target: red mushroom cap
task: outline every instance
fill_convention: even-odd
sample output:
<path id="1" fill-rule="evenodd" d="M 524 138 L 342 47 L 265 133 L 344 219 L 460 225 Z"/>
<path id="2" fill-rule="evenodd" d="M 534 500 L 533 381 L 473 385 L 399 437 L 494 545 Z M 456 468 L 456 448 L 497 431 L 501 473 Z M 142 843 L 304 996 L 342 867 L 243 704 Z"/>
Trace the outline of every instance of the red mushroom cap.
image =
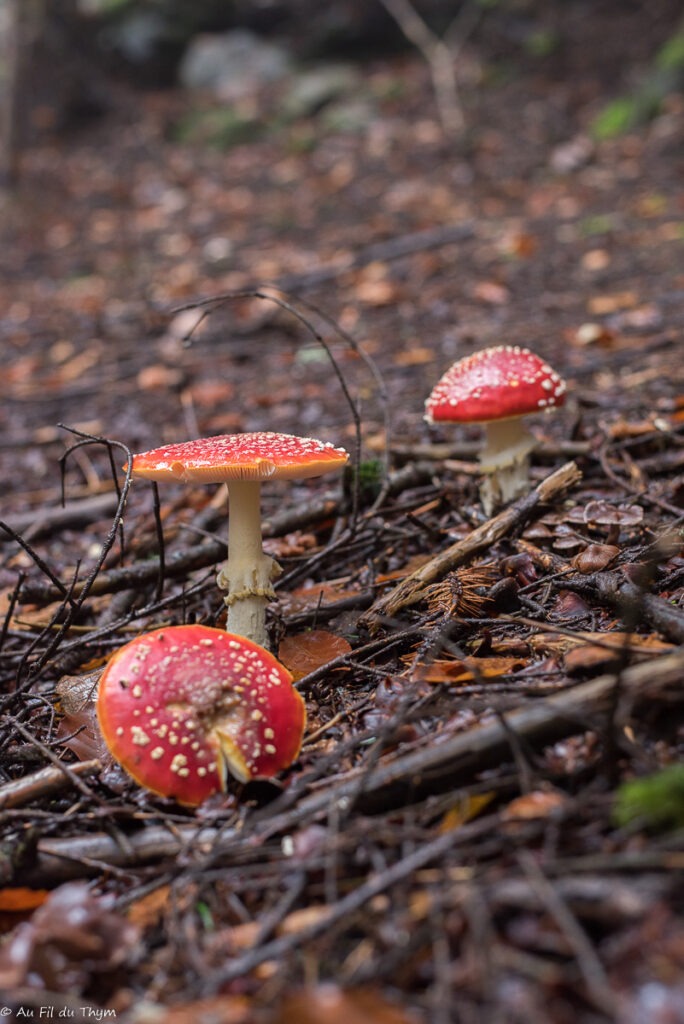
<path id="1" fill-rule="evenodd" d="M 259 480 L 273 477 L 295 479 L 317 476 L 343 467 L 349 459 L 348 453 L 342 448 L 315 439 L 271 432 L 257 432 L 231 435 L 223 435 L 167 445 L 133 456 L 132 471 L 141 476 L 157 480 L 174 479 L 207 483 L 228 481 L 232 479 Z"/>
<path id="2" fill-rule="evenodd" d="M 113 756 L 137 782 L 159 795 L 170 796 L 187 805 L 196 805 L 224 788 L 226 768 L 241 781 L 272 776 L 290 765 L 299 754 L 305 723 L 305 702 L 292 685 L 292 676 L 270 653 L 245 638 L 199 624 L 159 629 L 139 637 L 121 648 L 110 660 L 100 680 L 97 708 L 101 731 Z"/>
<path id="3" fill-rule="evenodd" d="M 453 364 L 436 385 L 426 403 L 426 419 L 433 421 L 480 422 L 511 418 L 562 405 L 565 399 L 566 384 L 551 366 L 527 349 L 516 346 L 497 346 L 473 354 Z"/>

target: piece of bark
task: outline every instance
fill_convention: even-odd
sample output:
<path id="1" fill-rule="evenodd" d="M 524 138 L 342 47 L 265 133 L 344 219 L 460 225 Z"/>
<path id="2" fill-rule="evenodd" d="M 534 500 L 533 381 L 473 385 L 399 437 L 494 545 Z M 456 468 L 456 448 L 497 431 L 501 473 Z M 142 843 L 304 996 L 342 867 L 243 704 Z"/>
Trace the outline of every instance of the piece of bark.
<path id="1" fill-rule="evenodd" d="M 443 551 L 405 578 L 391 590 L 379 597 L 363 618 L 368 625 L 381 616 L 393 616 L 402 609 L 417 603 L 424 597 L 425 588 L 487 549 L 499 540 L 524 526 L 538 508 L 552 503 L 580 481 L 581 473 L 574 462 L 569 462 L 557 470 L 526 495 Z"/>

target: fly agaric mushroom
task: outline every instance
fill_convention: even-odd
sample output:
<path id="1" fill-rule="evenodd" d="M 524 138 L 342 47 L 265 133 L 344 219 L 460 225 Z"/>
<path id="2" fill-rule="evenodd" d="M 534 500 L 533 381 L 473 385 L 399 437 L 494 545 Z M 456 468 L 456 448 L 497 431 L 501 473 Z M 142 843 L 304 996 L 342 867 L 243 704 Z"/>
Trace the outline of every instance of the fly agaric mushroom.
<path id="1" fill-rule="evenodd" d="M 566 384 L 548 364 L 526 348 L 515 346 L 496 346 L 473 354 L 453 364 L 436 385 L 426 402 L 426 419 L 430 422 L 482 423 L 485 428 L 485 446 L 480 456 L 480 467 L 485 476 L 479 493 L 487 516 L 498 504 L 508 502 L 523 492 L 528 485 L 529 455 L 536 442 L 521 420 L 526 415 L 562 405 L 565 399 Z"/>
<path id="2" fill-rule="evenodd" d="M 194 806 L 226 787 L 227 772 L 242 782 L 273 776 L 290 765 L 299 754 L 306 718 L 304 701 L 292 684 L 292 676 L 268 651 L 243 638 L 203 625 L 184 625 L 159 629 L 140 636 L 115 652 L 99 681 L 97 711 L 100 728 L 111 754 L 138 783 L 155 793 L 175 798 L 179 803 Z"/>
<path id="3" fill-rule="evenodd" d="M 343 467 L 350 458 L 345 450 L 314 439 L 270 432 L 260 432 L 221 436 L 168 445 L 132 457 L 132 473 L 151 479 L 207 483 L 226 482 L 229 490 L 228 559 L 217 576 L 218 587 L 228 592 L 224 599 L 228 609 L 227 630 L 248 638 L 266 647 L 265 610 L 267 602 L 275 596 L 272 583 L 281 570 L 276 562 L 263 552 L 260 519 L 260 486 L 265 479 L 300 479 L 318 476 Z"/>

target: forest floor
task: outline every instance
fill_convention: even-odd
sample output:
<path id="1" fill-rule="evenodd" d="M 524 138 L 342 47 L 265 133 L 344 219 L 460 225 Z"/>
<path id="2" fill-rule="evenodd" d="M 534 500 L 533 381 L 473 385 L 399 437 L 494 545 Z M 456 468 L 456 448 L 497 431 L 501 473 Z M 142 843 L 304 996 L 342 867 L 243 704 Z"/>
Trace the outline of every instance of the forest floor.
<path id="1" fill-rule="evenodd" d="M 196 115 L 186 94 L 129 94 L 108 117 L 60 140 L 44 137 L 24 155 L 21 181 L 0 219 L 0 334 L 3 350 L 0 767 L 0 989 L 11 1016 L 48 1007 L 79 1020 L 108 1009 L 110 1018 L 137 1024 L 195 1021 L 352 1024 L 550 1024 L 673 1024 L 684 1019 L 682 680 L 684 673 L 684 201 L 681 189 L 684 100 L 672 92 L 651 121 L 617 138 L 592 141 L 589 126 L 621 80 L 617 68 L 646 61 L 667 35 L 663 5 L 626 7 L 619 40 L 600 16 L 564 23 L 560 47 L 547 57 L 521 52 L 505 61 L 466 45 L 459 69 L 465 129 L 456 143 L 443 140 L 425 62 L 408 54 L 365 62 L 357 88 L 365 115 L 340 127 L 325 109 L 290 123 L 277 117 L 277 89 L 257 97 L 263 131 L 229 148 L 178 139 L 177 126 Z M 270 638 L 307 701 L 308 733 L 297 763 L 274 783 L 235 784 L 194 811 L 144 792 L 106 757 L 93 719 L 93 690 L 110 653 L 143 631 L 186 622 L 225 624 L 214 571 L 225 555 L 227 495 L 217 487 L 163 485 L 158 505 L 144 480 L 123 487 L 126 454 L 191 437 L 253 429 L 310 435 L 348 447 L 357 476 L 263 486 L 264 546 L 284 566 L 269 616 Z M 551 362 L 568 383 L 566 406 L 532 424 L 538 439 L 529 494 L 488 520 L 478 502 L 480 429 L 426 425 L 424 398 L 453 360 L 500 342 L 528 346 Z"/>

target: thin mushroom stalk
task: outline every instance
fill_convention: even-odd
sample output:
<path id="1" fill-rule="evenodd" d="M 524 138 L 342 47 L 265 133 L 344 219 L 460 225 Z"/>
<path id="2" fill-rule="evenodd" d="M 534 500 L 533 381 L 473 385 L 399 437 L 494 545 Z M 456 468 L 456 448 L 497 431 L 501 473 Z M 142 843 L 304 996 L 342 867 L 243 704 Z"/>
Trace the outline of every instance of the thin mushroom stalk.
<path id="1" fill-rule="evenodd" d="M 167 445 L 133 456 L 132 472 L 136 475 L 155 480 L 182 481 L 188 483 L 227 483 L 229 492 L 228 558 L 218 574 L 217 584 L 226 594 L 228 632 L 243 636 L 262 647 L 268 647 L 265 619 L 267 603 L 275 596 L 273 582 L 280 572 L 280 566 L 263 551 L 260 515 L 260 487 L 266 479 L 302 480 L 344 468 L 350 456 L 344 449 L 315 439 L 271 432 L 223 435 Z"/>
<path id="2" fill-rule="evenodd" d="M 508 503 L 525 492 L 529 484 L 529 474 L 530 456 L 537 444 L 536 440 L 519 417 L 483 423 L 485 431 L 485 445 L 480 454 L 479 462 L 483 477 L 480 487 L 480 498 L 486 515 L 490 516 L 497 507 Z"/>
<path id="3" fill-rule="evenodd" d="M 227 609 L 227 631 L 247 638 L 263 646 L 266 642 L 265 616 L 268 602 L 275 597 L 273 582 L 282 571 L 280 565 L 263 551 L 260 512 L 260 481 L 248 480 L 232 480 L 229 485 L 228 557 L 217 576 L 217 586 L 227 593 L 223 599 Z"/>

